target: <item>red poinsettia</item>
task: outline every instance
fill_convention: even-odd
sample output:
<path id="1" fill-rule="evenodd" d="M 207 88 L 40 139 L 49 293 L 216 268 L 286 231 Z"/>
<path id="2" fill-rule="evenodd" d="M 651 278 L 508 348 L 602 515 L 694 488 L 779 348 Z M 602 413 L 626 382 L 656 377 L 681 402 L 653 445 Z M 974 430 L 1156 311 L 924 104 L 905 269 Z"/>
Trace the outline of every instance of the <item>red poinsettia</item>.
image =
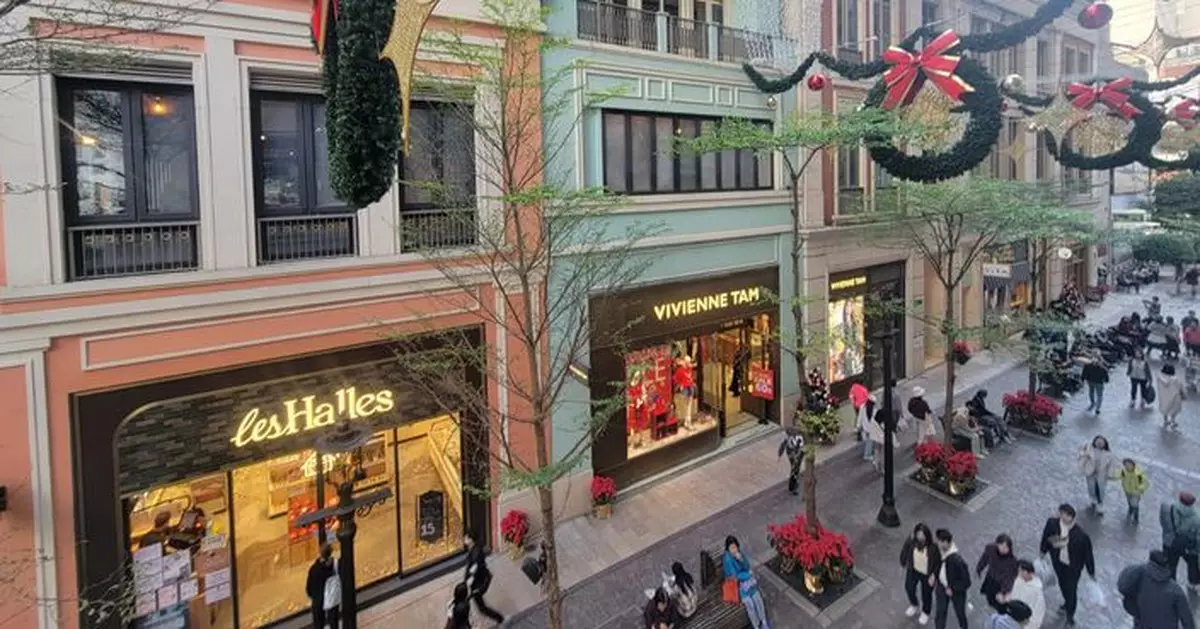
<path id="1" fill-rule="evenodd" d="M 915 452 L 915 457 L 918 463 L 924 467 L 937 467 L 942 465 L 946 460 L 949 453 L 947 448 L 942 442 L 936 441 L 926 441 L 917 445 Z"/>
<path id="2" fill-rule="evenodd" d="M 945 464 L 945 469 L 947 476 L 955 480 L 960 481 L 970 480 L 976 477 L 978 468 L 976 456 L 970 452 L 956 452 L 947 458 Z"/>
<path id="3" fill-rule="evenodd" d="M 500 525 L 502 536 L 505 542 L 515 546 L 523 546 L 527 534 L 529 530 L 529 520 L 527 514 L 523 511 L 514 509 L 509 511 L 501 521 Z"/>
<path id="4" fill-rule="evenodd" d="M 1022 414 L 1037 421 L 1048 422 L 1057 422 L 1062 412 L 1062 406 L 1051 398 L 1040 394 L 1031 395 L 1027 390 L 1020 390 L 1012 393 L 1006 393 L 1002 398 L 1002 403 L 1005 408 Z"/>
<path id="5" fill-rule="evenodd" d="M 971 349 L 969 344 L 964 340 L 956 340 L 953 344 L 953 351 L 958 354 L 969 356 L 971 355 Z"/>
<path id="6" fill-rule="evenodd" d="M 854 559 L 847 536 L 818 527 L 815 536 L 809 529 L 806 518 L 801 514 L 787 523 L 768 525 L 768 536 L 771 544 L 780 556 L 794 561 L 805 571 L 820 574 L 830 571 L 848 571 L 853 568 Z"/>
<path id="7" fill-rule="evenodd" d="M 611 478 L 597 475 L 593 477 L 591 484 L 591 495 L 593 505 L 605 505 L 614 502 L 617 492 L 615 481 Z"/>

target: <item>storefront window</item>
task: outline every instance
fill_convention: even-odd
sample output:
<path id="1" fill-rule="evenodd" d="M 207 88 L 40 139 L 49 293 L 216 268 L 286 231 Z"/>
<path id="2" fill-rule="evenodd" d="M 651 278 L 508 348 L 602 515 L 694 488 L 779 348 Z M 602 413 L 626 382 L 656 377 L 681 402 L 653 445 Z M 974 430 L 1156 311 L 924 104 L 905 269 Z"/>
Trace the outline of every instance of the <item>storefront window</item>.
<path id="1" fill-rule="evenodd" d="M 625 364 L 627 404 L 626 414 L 628 458 L 633 458 L 674 443 L 699 432 L 716 428 L 717 420 L 711 412 L 700 409 L 700 391 L 698 385 L 697 365 L 701 360 L 698 341 L 690 339 L 684 342 L 654 346 L 625 354 Z M 705 367 L 706 379 L 708 367 L 706 362 Z"/>
<path id="2" fill-rule="evenodd" d="M 857 295 L 831 301 L 828 305 L 827 327 L 828 335 L 828 381 L 837 382 L 862 374 L 865 369 L 865 299 L 864 295 Z"/>
<path id="3" fill-rule="evenodd" d="M 461 550 L 461 538 L 464 528 L 462 463 L 460 431 L 457 418 L 442 416 L 405 425 L 398 429 L 399 445 L 401 511 L 400 547 L 405 572 L 439 561 Z"/>

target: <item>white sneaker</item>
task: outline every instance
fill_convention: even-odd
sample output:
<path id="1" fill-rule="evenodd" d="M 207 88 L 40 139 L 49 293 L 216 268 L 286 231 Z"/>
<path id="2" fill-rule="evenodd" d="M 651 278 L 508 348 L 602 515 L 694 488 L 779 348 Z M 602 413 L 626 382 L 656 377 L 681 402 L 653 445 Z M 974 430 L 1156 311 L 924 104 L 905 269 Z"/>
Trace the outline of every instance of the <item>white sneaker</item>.
<path id="1" fill-rule="evenodd" d="M 970 612 L 974 610 L 974 604 L 968 601 L 966 605 L 966 608 L 968 612 Z"/>
<path id="2" fill-rule="evenodd" d="M 905 616 L 910 618 L 914 616 L 919 612 L 919 608 L 915 606 L 909 606 L 905 612 Z"/>
<path id="3" fill-rule="evenodd" d="M 929 617 L 926 613 L 921 613 L 918 619 L 919 625 L 925 625 L 929 622 Z"/>

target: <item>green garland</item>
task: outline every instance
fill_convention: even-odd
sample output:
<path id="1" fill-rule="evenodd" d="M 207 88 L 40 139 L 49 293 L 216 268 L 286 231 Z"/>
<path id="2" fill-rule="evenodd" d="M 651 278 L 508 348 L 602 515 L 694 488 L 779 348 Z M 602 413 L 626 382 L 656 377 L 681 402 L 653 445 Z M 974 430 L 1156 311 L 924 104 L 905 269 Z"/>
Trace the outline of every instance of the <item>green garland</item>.
<path id="1" fill-rule="evenodd" d="M 1052 132 L 1047 129 L 1042 132 L 1049 153 L 1063 166 L 1084 170 L 1106 170 L 1123 167 L 1149 156 L 1154 145 L 1161 139 L 1162 125 L 1159 112 L 1145 96 L 1138 92 L 1130 92 L 1129 104 L 1142 112 L 1133 117 L 1133 127 L 1124 146 L 1112 153 L 1094 156 L 1085 156 L 1071 149 L 1065 137 L 1062 146 L 1058 145 Z"/>
<path id="2" fill-rule="evenodd" d="M 342 0 L 337 25 L 337 53 L 326 56 L 337 64 L 332 79 L 327 79 L 326 85 L 329 116 L 327 120 L 330 142 L 330 176 L 332 188 L 339 198 L 354 208 L 362 208 L 381 199 L 393 186 L 400 147 L 400 112 L 397 77 L 391 63 L 378 58 L 391 30 L 395 4 L 393 0 Z"/>
<path id="3" fill-rule="evenodd" d="M 325 130 L 329 154 L 336 152 L 336 134 L 332 132 L 332 121 L 336 118 L 338 65 L 338 39 L 337 35 L 339 18 L 345 12 L 331 9 L 326 17 L 331 22 L 326 27 L 326 31 L 322 61 L 322 86 L 325 99 Z"/>

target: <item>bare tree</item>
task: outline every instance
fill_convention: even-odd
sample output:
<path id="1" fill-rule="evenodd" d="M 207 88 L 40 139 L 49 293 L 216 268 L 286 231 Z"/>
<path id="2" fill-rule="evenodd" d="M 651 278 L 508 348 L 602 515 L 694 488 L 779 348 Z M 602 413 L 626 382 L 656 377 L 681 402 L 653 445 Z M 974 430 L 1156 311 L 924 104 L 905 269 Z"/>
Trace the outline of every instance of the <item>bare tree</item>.
<path id="1" fill-rule="evenodd" d="M 472 344 L 462 332 L 442 331 L 443 348 L 418 353 L 402 352 L 401 372 L 449 413 L 486 420 L 491 435 L 475 449 L 488 454 L 491 483 L 470 489 L 487 496 L 530 490 L 536 498 L 545 566 L 544 585 L 550 628 L 562 629 L 563 617 L 556 524 L 561 515 L 555 492 L 574 471 L 587 463 L 592 443 L 626 402 L 623 384 L 609 397 L 580 402 L 580 364 L 588 364 L 589 347 L 619 344 L 619 338 L 599 338 L 589 319 L 589 306 L 635 281 L 652 259 L 636 250 L 638 243 L 658 229 L 611 215 L 621 200 L 597 188 L 577 185 L 572 172 L 574 137 L 584 116 L 610 94 L 590 92 L 573 84 L 578 62 L 555 68 L 542 66 L 542 53 L 560 43 L 543 35 L 544 10 L 527 0 L 485 0 L 485 18 L 500 31 L 493 42 L 456 32 L 427 36 L 426 48 L 460 70 L 452 79 L 422 80 L 413 91 L 433 97 L 425 110 L 434 124 L 414 123 L 401 174 L 403 193 L 442 210 L 402 230 L 407 243 L 453 245 L 455 251 L 428 251 L 427 260 L 456 290 L 450 300 L 465 300 L 494 334 L 483 347 Z M 507 392 L 507 407 L 494 404 L 485 388 L 468 381 L 468 372 L 483 373 Z M 463 423 L 463 435 L 483 433 Z M 405 349 L 404 338 L 396 338 L 398 349 Z"/>

